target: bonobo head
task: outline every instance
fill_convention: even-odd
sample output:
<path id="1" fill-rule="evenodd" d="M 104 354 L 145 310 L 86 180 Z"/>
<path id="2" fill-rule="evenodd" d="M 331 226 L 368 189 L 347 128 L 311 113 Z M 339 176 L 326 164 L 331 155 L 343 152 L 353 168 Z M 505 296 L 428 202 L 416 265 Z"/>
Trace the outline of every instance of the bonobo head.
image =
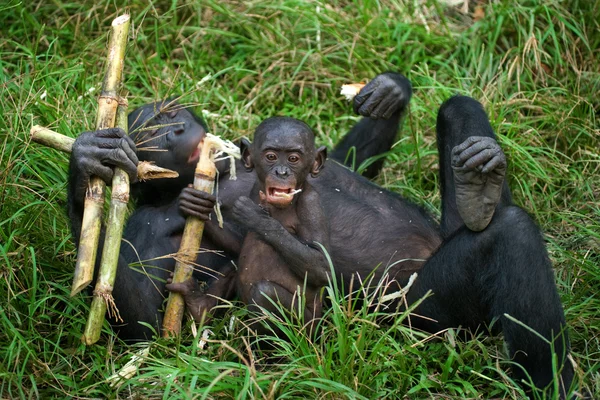
<path id="1" fill-rule="evenodd" d="M 175 170 L 190 183 L 193 178 L 194 169 L 199 157 L 198 144 L 205 135 L 206 129 L 203 121 L 174 100 L 169 99 L 144 105 L 131 112 L 128 117 L 129 132 L 138 149 L 138 156 L 140 160 L 153 161 L 159 166 Z"/>
<path id="2" fill-rule="evenodd" d="M 241 147 L 244 164 L 247 170 L 256 169 L 262 198 L 268 203 L 279 208 L 284 208 L 291 205 L 295 192 L 303 188 L 308 174 L 316 176 L 323 167 L 326 157 L 326 151 L 325 146 L 315 150 L 315 135 L 308 125 L 301 121 L 287 117 L 273 117 L 262 122 L 256 129 L 253 143 L 244 140 Z"/>

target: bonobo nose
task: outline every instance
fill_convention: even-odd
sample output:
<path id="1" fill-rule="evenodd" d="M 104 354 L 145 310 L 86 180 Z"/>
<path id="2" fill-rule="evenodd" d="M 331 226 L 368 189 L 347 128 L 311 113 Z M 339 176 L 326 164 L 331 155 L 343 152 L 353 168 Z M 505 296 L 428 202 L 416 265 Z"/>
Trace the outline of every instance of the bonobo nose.
<path id="1" fill-rule="evenodd" d="M 276 175 L 280 177 L 285 177 L 289 175 L 289 172 L 287 168 L 283 167 L 276 167 L 275 172 Z"/>
<path id="2" fill-rule="evenodd" d="M 176 125 L 175 124 L 173 132 L 177 135 L 183 134 L 185 131 L 185 125 L 184 123 L 180 123 Z"/>

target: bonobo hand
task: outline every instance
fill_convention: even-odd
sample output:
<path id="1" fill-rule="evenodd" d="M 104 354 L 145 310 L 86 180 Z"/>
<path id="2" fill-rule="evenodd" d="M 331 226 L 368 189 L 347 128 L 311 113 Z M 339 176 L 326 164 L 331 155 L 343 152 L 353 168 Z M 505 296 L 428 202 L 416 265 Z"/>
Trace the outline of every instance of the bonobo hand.
<path id="1" fill-rule="evenodd" d="M 249 198 L 245 196 L 240 196 L 235 202 L 232 210 L 233 212 L 233 217 L 236 222 L 250 230 L 257 232 L 263 232 L 269 230 L 269 226 L 274 220 L 271 218 L 266 210 L 254 202 Z"/>
<path id="2" fill-rule="evenodd" d="M 404 108 L 409 102 L 412 94 L 412 90 L 410 82 L 407 78 L 397 73 L 387 72 L 377 76 L 364 87 L 361 90 L 354 99 L 354 111 L 362 116 L 374 119 L 382 118 L 387 119 Z"/>
<path id="3" fill-rule="evenodd" d="M 206 316 L 217 304 L 217 298 L 204 294 L 200 288 L 195 278 L 192 277 L 181 283 L 172 283 L 172 279 L 168 279 L 166 286 L 166 289 L 172 292 L 181 294 L 184 298 L 187 309 L 192 313 L 193 319 L 200 323 L 204 318 L 204 322 L 208 322 Z"/>
<path id="4" fill-rule="evenodd" d="M 131 182 L 137 182 L 137 170 L 138 158 L 136 154 L 136 147 L 132 139 L 121 128 L 110 128 L 107 129 L 82 133 L 75 141 L 73 145 L 71 157 L 71 166 L 81 174 L 80 178 L 87 182 L 90 176 L 97 176 L 109 185 L 112 180 L 114 167 L 118 167 L 124 170 L 129 176 Z"/>
<path id="5" fill-rule="evenodd" d="M 207 221 L 215 205 L 216 199 L 213 195 L 196 189 L 195 190 L 191 184 L 182 190 L 178 198 L 178 209 L 180 213 L 186 217 L 189 216 L 193 216 L 203 221 Z"/>
<path id="6" fill-rule="evenodd" d="M 493 216 L 496 206 L 500 200 L 506 169 L 506 161 L 504 153 L 494 138 L 472 136 L 459 145 L 453 148 L 451 165 L 453 169 L 456 194 L 456 202 L 458 211 L 467 227 L 473 231 L 481 231 L 487 227 Z"/>

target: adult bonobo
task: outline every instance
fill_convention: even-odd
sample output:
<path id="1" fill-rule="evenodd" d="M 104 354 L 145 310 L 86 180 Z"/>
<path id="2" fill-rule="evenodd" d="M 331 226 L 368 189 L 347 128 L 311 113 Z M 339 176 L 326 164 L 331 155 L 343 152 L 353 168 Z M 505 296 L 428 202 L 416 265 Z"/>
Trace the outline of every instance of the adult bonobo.
<path id="1" fill-rule="evenodd" d="M 318 178 L 307 179 L 319 195 L 330 229 L 330 253 L 336 273 L 343 279 L 347 290 L 355 274 L 365 277 L 376 268 L 374 275 L 379 278 L 386 268 L 400 284 L 389 289 L 396 290 L 414 270 L 420 273 L 408 294 L 408 302 L 413 303 L 430 291 L 434 292 L 416 310 L 424 318 L 412 316 L 412 325 L 435 333 L 449 327 L 478 328 L 488 326 L 496 319 L 494 327 L 502 330 L 511 356 L 518 365 L 513 370 L 517 379 L 529 375 L 538 388 L 545 388 L 553 378 L 553 355 L 548 341 L 552 342 L 561 379 L 560 394 L 572 383 L 573 369 L 567 359 L 569 345 L 564 316 L 541 232 L 529 215 L 512 203 L 510 192 L 504 180 L 506 163 L 482 105 L 468 97 L 453 97 L 443 104 L 438 114 L 437 133 L 442 201 L 442 218 L 440 227 L 421 209 L 398 195 L 382 189 L 334 162 L 328 162 Z M 135 231 L 128 230 L 125 237 L 136 242 L 140 256 L 157 253 L 153 249 L 166 250 L 152 238 L 174 238 L 158 231 L 166 216 L 159 207 L 155 207 L 143 217 L 143 210 L 136 212 L 134 222 Z M 221 181 L 220 193 L 225 219 L 231 221 L 231 211 L 236 199 L 251 192 L 253 174 L 244 172 L 240 162 L 240 181 Z M 213 242 L 230 252 L 239 253 L 240 241 L 224 240 L 212 232 L 208 232 Z M 99 158 L 92 151 L 73 156 L 74 170 L 81 170 L 83 164 L 96 162 Z M 128 271 L 128 282 L 119 276 L 119 283 L 133 289 L 152 280 Z M 212 199 L 207 195 L 189 191 L 191 207 L 202 213 L 209 204 L 198 204 Z M 208 289 L 210 293 L 224 293 L 231 285 L 219 285 L 228 279 L 220 279 Z M 147 293 L 152 291 L 150 286 L 134 295 L 143 296 L 129 311 L 148 301 Z M 538 332 L 543 338 L 508 318 L 506 313 Z M 359 123 L 352 140 L 368 133 Z M 122 159 L 110 157 L 110 164 L 122 165 Z M 364 88 L 369 93 L 376 84 L 377 78 Z M 130 252 L 122 251 L 126 260 L 136 260 Z M 376 124 L 381 120 L 363 119 L 369 124 Z M 406 103 L 394 112 L 398 117 Z M 171 206 L 174 210 L 169 218 L 177 214 L 177 206 Z M 136 161 L 129 156 L 127 164 Z M 134 322 L 134 314 L 127 317 Z"/>
<path id="2" fill-rule="evenodd" d="M 113 166 L 118 165 L 128 172 L 134 181 L 135 164 L 140 160 L 154 161 L 159 165 L 180 172 L 180 179 L 164 179 L 132 184 L 132 192 L 137 208 L 128 220 L 121 249 L 116 284 L 112 293 L 124 323 L 114 324 L 123 339 L 150 339 L 153 331 L 139 322 L 143 322 L 160 329 L 162 317 L 160 310 L 165 296 L 164 284 L 176 263 L 172 257 L 177 252 L 186 217 L 191 214 L 206 220 L 213 207 L 215 198 L 187 186 L 193 181 L 194 166 L 198 156 L 197 145 L 206 131 L 204 123 L 189 111 L 172 102 L 165 101 L 142 106 L 129 115 L 130 138 L 117 129 L 81 133 L 74 144 L 70 165 L 69 196 L 69 213 L 72 223 L 73 238 L 79 239 L 85 192 L 90 175 L 97 175 L 107 182 L 111 180 Z M 363 88 L 354 101 L 354 110 L 364 117 L 356 124 L 332 153 L 332 159 L 342 161 L 354 146 L 355 164 L 359 165 L 368 158 L 390 149 L 398 132 L 401 118 L 411 97 L 411 83 L 400 74 L 384 73 L 376 77 Z M 215 215 L 205 226 L 202 249 L 208 250 L 198 255 L 198 270 L 194 275 L 203 282 L 211 282 L 207 293 L 227 297 L 235 271 L 230 261 L 239 254 L 244 230 L 231 222 L 233 203 L 242 195 L 249 195 L 255 181 L 255 173 L 246 171 L 239 161 L 237 180 L 229 180 L 229 171 L 226 163 L 219 163 L 219 200 L 225 221 L 225 229 L 216 228 Z M 353 181 L 357 176 L 336 164 L 330 168 L 329 179 L 335 179 L 337 174 Z M 206 295 L 203 309 L 209 309 L 216 305 L 216 298 Z M 371 165 L 365 174 L 373 177 L 381 166 L 380 162 Z M 220 254 L 209 250 L 224 250 Z"/>

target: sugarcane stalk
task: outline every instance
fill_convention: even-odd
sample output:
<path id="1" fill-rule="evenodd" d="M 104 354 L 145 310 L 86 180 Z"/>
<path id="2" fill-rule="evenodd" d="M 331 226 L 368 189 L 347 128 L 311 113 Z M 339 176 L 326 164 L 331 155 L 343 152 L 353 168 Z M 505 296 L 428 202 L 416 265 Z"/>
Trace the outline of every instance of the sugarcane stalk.
<path id="1" fill-rule="evenodd" d="M 70 153 L 75 139 L 35 124 L 30 131 L 31 140 L 35 142 L 60 151 Z M 145 161 L 140 161 L 137 166 L 137 177 L 139 181 L 167 178 L 176 178 L 179 176 L 178 172 L 157 166 L 151 162 Z"/>
<path id="2" fill-rule="evenodd" d="M 172 280 L 173 283 L 183 282 L 191 278 L 193 271 L 192 266 L 195 262 L 202 238 L 205 222 L 193 216 L 188 216 L 185 225 L 179 250 L 176 259 L 176 264 Z M 193 187 L 198 190 L 209 193 L 213 192 L 216 173 L 216 167 L 212 158 L 216 143 L 207 136 L 201 143 L 201 154 L 195 170 L 195 174 Z M 178 293 L 170 292 L 163 320 L 163 337 L 171 337 L 179 335 L 185 307 L 184 299 L 182 295 Z"/>
<path id="3" fill-rule="evenodd" d="M 122 169 L 117 167 L 114 171 L 112 182 L 111 202 L 108 213 L 108 218 L 102 256 L 90 311 L 82 340 L 88 345 L 95 343 L 100 337 L 101 329 L 105 314 L 108 308 L 109 315 L 120 321 L 120 316 L 112 295 L 116 275 L 123 229 L 130 194 L 129 175 Z M 117 111 L 117 126 L 127 132 L 128 125 L 127 116 L 127 101 L 123 99 L 119 103 Z"/>
<path id="4" fill-rule="evenodd" d="M 32 140 L 38 143 L 61 151 L 70 153 L 75 139 L 61 134 L 46 128 L 38 125 L 34 125 L 30 131 L 30 135 Z"/>
<path id="5" fill-rule="evenodd" d="M 71 294 L 73 296 L 78 293 L 92 281 L 101 227 L 101 218 L 104 200 L 105 183 L 98 177 L 92 176 L 90 180 L 84 203 L 84 212 L 76 266 Z M 96 126 L 96 130 L 114 127 L 116 112 L 119 100 L 118 92 L 121 82 L 126 46 L 130 23 L 130 16 L 126 14 L 114 19 L 111 25 L 111 33 L 107 63 L 107 69 L 102 86 L 102 90 L 98 102 L 98 108 Z"/>

